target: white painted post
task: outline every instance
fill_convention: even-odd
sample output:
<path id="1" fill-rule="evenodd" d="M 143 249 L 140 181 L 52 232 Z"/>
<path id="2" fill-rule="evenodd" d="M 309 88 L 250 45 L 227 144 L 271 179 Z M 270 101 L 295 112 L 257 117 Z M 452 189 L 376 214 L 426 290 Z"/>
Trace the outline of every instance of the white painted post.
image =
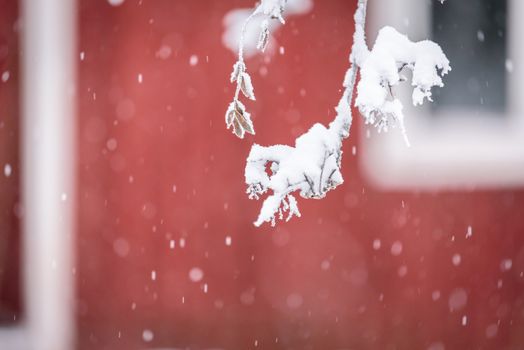
<path id="1" fill-rule="evenodd" d="M 76 0 L 22 0 L 22 58 L 21 62 L 22 76 L 22 198 L 24 213 L 22 221 L 23 231 L 23 254 L 25 305 L 25 331 L 30 350 L 68 350 L 73 347 L 74 335 L 73 288 L 74 284 L 73 265 L 73 247 L 75 216 L 75 137 L 76 131 L 75 90 L 76 15 Z"/>

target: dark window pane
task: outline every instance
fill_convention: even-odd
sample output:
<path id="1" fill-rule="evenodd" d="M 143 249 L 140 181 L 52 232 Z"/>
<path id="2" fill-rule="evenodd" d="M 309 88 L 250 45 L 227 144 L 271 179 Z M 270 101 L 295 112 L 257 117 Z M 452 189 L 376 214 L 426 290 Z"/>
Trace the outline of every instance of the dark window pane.
<path id="1" fill-rule="evenodd" d="M 432 25 L 433 39 L 440 44 L 451 62 L 453 70 L 445 79 L 445 88 L 435 90 L 435 102 L 432 107 L 437 110 L 443 107 L 468 107 L 477 110 L 504 111 L 506 102 L 506 71 L 505 66 L 507 46 L 507 28 L 506 23 L 507 1 L 503 0 L 462 0 L 458 1 L 448 1 L 443 5 L 433 0 Z"/>

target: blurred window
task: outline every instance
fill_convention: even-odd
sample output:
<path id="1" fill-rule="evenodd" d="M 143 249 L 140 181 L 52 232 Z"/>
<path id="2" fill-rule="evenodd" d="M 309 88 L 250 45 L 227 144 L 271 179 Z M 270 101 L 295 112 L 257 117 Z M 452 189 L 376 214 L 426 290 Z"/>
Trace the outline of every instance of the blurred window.
<path id="1" fill-rule="evenodd" d="M 464 107 L 504 112 L 506 107 L 506 68 L 507 42 L 506 38 L 507 28 L 506 22 L 507 6 L 507 0 L 471 0 L 469 1 L 448 1 L 444 6 L 436 1 L 432 1 L 432 32 L 433 40 L 441 45 L 444 51 L 452 63 L 453 72 L 445 78 L 446 88 L 434 91 L 435 102 L 431 105 L 434 110 L 449 107 Z"/>
<path id="2" fill-rule="evenodd" d="M 398 130 L 393 130 L 386 135 L 375 135 L 374 131 L 363 127 L 366 137 L 362 138 L 364 145 L 362 164 L 369 181 L 384 189 L 423 189 L 428 190 L 514 187 L 524 184 L 524 157 L 521 151 L 524 147 L 524 100 L 520 86 L 524 76 L 524 70 L 516 63 L 524 61 L 524 46 L 522 40 L 524 33 L 524 23 L 521 19 L 524 8 L 524 2 L 519 0 L 483 0 L 437 1 L 401 0 L 393 2 L 386 0 L 375 0 L 369 4 L 373 20 L 368 28 L 371 42 L 381 26 L 391 25 L 414 41 L 430 38 L 442 47 L 451 64 L 452 71 L 443 78 L 444 87 L 432 89 L 434 101 L 415 107 L 410 103 L 412 88 L 407 83 L 395 89 L 404 106 L 406 129 L 412 147 L 407 149 Z"/>

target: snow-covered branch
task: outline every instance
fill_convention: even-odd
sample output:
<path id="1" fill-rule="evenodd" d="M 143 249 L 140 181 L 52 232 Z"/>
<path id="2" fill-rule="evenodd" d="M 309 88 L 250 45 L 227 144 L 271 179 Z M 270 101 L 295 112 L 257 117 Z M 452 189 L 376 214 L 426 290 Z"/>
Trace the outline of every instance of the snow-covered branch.
<path id="1" fill-rule="evenodd" d="M 244 105 L 240 102 L 239 97 L 241 91 L 247 99 L 255 100 L 254 89 L 244 61 L 244 45 L 246 29 L 248 25 L 254 17 L 259 16 L 264 17 L 260 25 L 260 32 L 257 45 L 257 49 L 263 52 L 266 48 L 268 44 L 270 35 L 269 22 L 272 18 L 284 24 L 285 21 L 283 16 L 287 0 L 262 0 L 242 25 L 238 51 L 238 57 L 237 61 L 234 65 L 230 81 L 236 84 L 235 95 L 226 112 L 225 118 L 227 129 L 232 128 L 232 132 L 239 138 L 243 138 L 246 132 L 254 135 L 255 133 L 250 115 L 246 110 Z"/>
<path id="2" fill-rule="evenodd" d="M 394 95 L 392 88 L 407 79 L 401 74 L 404 69 L 412 70 L 412 84 L 413 88 L 412 101 L 414 105 L 421 105 L 426 97 L 431 102 L 431 88 L 435 86 L 443 87 L 443 83 L 441 77 L 451 70 L 448 60 L 442 51 L 439 45 L 427 40 L 412 43 L 405 35 L 401 34 L 391 27 L 385 27 L 380 30 L 373 48 L 360 63 L 360 79 L 357 89 L 356 105 L 364 118 L 366 123 L 375 125 L 379 131 L 387 131 L 390 125 L 394 125 L 398 123 L 407 144 L 409 143 L 404 125 L 403 105 Z"/>
<path id="3" fill-rule="evenodd" d="M 296 140 L 294 147 L 279 145 L 265 147 L 254 144 L 248 157 L 245 172 L 247 191 L 251 199 L 257 199 L 269 191 L 273 192 L 264 200 L 258 219 L 253 223 L 257 226 L 270 221 L 274 225 L 277 218 L 289 220 L 293 215 L 300 216 L 296 200 L 292 193 L 298 191 L 302 198 L 323 198 L 329 190 L 333 189 L 343 182 L 341 171 L 342 141 L 349 136 L 352 119 L 352 98 L 355 88 L 358 90 L 355 103 L 366 122 L 377 126 L 380 131 L 387 131 L 389 126 L 398 123 L 406 140 L 407 138 L 403 122 L 402 103 L 394 97 L 392 89 L 406 79 L 401 75 L 402 69 L 409 69 L 413 71 L 412 85 L 414 89 L 412 99 L 415 105 L 422 104 L 425 98 L 431 101 L 431 87 L 443 85 L 441 77 L 450 71 L 449 62 L 438 45 L 430 41 L 413 42 L 389 26 L 381 30 L 371 51 L 367 47 L 365 40 L 365 25 L 367 0 L 359 0 L 354 18 L 355 22 L 355 30 L 350 58 L 351 65 L 345 75 L 343 84 L 344 92 L 336 108 L 336 116 L 328 128 L 318 123 Z M 357 76 L 359 69 L 361 78 L 357 86 Z"/>
<path id="4" fill-rule="evenodd" d="M 344 181 L 340 172 L 341 156 L 341 140 L 333 131 L 317 123 L 309 131 L 298 138 L 295 143 L 295 147 L 280 145 L 264 147 L 255 144 L 252 148 L 247 160 L 245 171 L 245 177 L 250 199 L 257 199 L 269 190 L 274 191 L 264 202 L 259 217 L 255 223 L 256 227 L 269 220 L 274 226 L 276 217 L 282 219 L 284 212 L 289 211 L 286 221 L 294 215 L 300 216 L 296 201 L 291 192 L 299 191 L 302 198 L 323 198 L 329 190 L 333 189 Z"/>
<path id="5" fill-rule="evenodd" d="M 249 199 L 258 199 L 269 191 L 269 196 L 265 199 L 255 225 L 259 226 L 265 222 L 270 222 L 274 225 L 277 218 L 289 220 L 294 215 L 301 216 L 293 192 L 298 191 L 302 198 L 323 198 L 329 190 L 334 189 L 343 182 L 341 171 L 342 141 L 349 136 L 352 118 L 353 93 L 357 90 L 356 104 L 366 123 L 376 125 L 379 131 L 387 131 L 389 127 L 398 124 L 407 143 L 401 102 L 393 95 L 393 88 L 406 79 L 401 74 L 404 69 L 412 70 L 413 105 L 422 104 L 425 98 L 431 101 L 431 87 L 444 85 L 441 77 L 450 71 L 449 62 L 439 46 L 431 41 L 412 42 L 393 28 L 387 26 L 381 30 L 371 50 L 366 46 L 365 27 L 367 0 L 359 0 L 354 17 L 355 29 L 350 57 L 350 64 L 343 81 L 344 92 L 336 108 L 336 116 L 328 128 L 318 123 L 297 139 L 294 146 L 277 145 L 266 147 L 255 144 L 248 155 L 245 171 L 245 177 Z M 247 133 L 255 134 L 250 115 L 239 98 L 241 93 L 248 99 L 255 100 L 254 89 L 244 61 L 244 39 L 247 26 L 255 16 L 265 16 L 261 22 L 257 49 L 264 51 L 269 41 L 269 19 L 275 19 L 284 24 L 283 14 L 287 0 L 262 0 L 242 25 L 238 51 L 238 59 L 233 68 L 230 81 L 236 84 L 235 95 L 226 112 L 226 124 L 240 139 Z M 357 86 L 357 75 L 360 70 L 360 80 Z"/>
<path id="6" fill-rule="evenodd" d="M 368 53 L 364 34 L 367 0 L 359 0 L 357 10 L 355 14 L 355 30 L 352 51 L 350 56 L 351 66 L 346 73 L 343 84 L 345 89 L 336 109 L 337 115 L 328 128 L 318 123 L 296 140 L 294 147 L 280 145 L 267 147 L 260 146 L 255 144 L 252 148 L 247 160 L 245 171 L 245 179 L 248 186 L 247 192 L 251 199 L 257 199 L 270 189 L 273 193 L 265 199 L 258 218 L 254 224 L 258 226 L 265 222 L 271 222 L 274 226 L 276 218 L 282 219 L 287 210 L 287 221 L 294 215 L 300 216 L 296 200 L 291 194 L 297 190 L 302 198 L 324 198 L 328 191 L 335 188 L 343 182 L 341 171 L 342 143 L 343 139 L 348 137 L 352 121 L 351 105 L 358 67 L 358 61 Z M 265 170 L 269 167 L 270 174 Z"/>

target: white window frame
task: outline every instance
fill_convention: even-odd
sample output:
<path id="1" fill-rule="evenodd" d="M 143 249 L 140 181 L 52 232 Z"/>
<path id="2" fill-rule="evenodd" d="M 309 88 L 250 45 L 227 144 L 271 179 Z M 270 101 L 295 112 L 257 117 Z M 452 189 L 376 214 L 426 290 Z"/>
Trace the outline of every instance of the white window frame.
<path id="1" fill-rule="evenodd" d="M 424 106 L 412 107 L 409 86 L 396 89 L 404 105 L 406 129 L 412 146 L 407 148 L 398 129 L 391 130 L 386 134 L 377 135 L 369 125 L 361 128 L 361 150 L 360 165 L 367 179 L 376 187 L 386 190 L 436 190 L 515 187 L 524 185 L 524 95 L 519 94 L 519 82 L 524 81 L 524 45 L 521 40 L 524 35 L 524 21 L 518 18 L 524 16 L 524 0 L 508 0 L 508 15 L 507 40 L 508 57 L 513 63 L 513 72 L 507 76 L 506 112 L 504 116 L 480 115 L 467 109 L 459 110 L 438 111 L 436 115 L 431 115 L 428 101 Z M 430 37 L 431 2 L 418 0 L 370 0 L 369 11 L 368 43 L 373 43 L 379 29 L 385 25 L 389 25 L 406 34 L 414 41 Z"/>
<path id="2" fill-rule="evenodd" d="M 0 328 L 0 348 L 14 350 L 68 350 L 74 348 L 74 257 L 73 253 L 75 200 L 75 136 L 76 132 L 75 95 L 75 57 L 77 32 L 76 27 L 76 0 L 21 0 L 21 19 L 22 27 L 20 64 L 22 77 L 21 102 L 22 115 L 21 130 L 21 175 L 23 212 L 22 219 L 22 261 L 24 313 L 20 325 Z"/>

